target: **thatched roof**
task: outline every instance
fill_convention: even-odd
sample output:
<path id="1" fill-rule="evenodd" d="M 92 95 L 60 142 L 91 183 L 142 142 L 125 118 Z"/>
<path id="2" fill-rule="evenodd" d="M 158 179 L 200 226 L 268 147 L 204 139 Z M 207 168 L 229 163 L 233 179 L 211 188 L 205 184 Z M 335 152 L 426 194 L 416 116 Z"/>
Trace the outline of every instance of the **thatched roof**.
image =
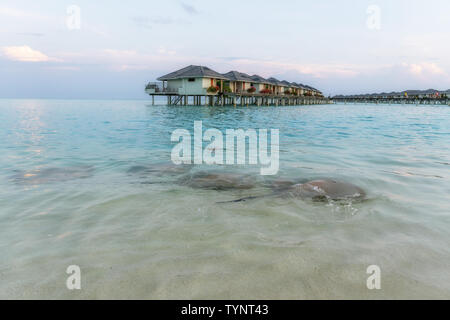
<path id="1" fill-rule="evenodd" d="M 181 69 L 163 76 L 158 78 L 157 80 L 162 81 L 178 79 L 189 78 L 212 78 L 226 80 L 226 77 L 219 73 L 209 68 L 204 66 L 199 66 L 191 65 Z"/>

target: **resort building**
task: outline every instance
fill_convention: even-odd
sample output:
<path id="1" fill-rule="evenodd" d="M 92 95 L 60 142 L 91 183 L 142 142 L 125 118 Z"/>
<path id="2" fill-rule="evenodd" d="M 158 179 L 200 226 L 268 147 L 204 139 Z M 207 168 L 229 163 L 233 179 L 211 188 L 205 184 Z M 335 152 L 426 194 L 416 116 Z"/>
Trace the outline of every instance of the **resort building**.
<path id="1" fill-rule="evenodd" d="M 258 75 L 251 76 L 245 73 L 237 71 L 232 71 L 222 74 L 204 66 L 199 66 L 192 65 L 162 76 L 156 79 L 161 82 L 151 82 L 146 87 L 146 91 L 152 98 L 154 104 L 154 96 L 167 96 L 168 105 L 189 104 L 189 99 L 193 98 L 194 105 L 203 104 L 213 105 L 220 104 L 222 105 L 239 103 L 243 105 L 253 104 L 256 105 L 273 104 L 277 105 L 308 104 L 328 103 L 327 100 L 307 99 L 316 97 L 323 98 L 322 94 L 314 88 L 293 82 L 292 83 L 285 80 L 281 81 L 273 77 L 266 79 Z"/>
<path id="2" fill-rule="evenodd" d="M 295 82 L 290 83 L 293 85 L 294 89 L 293 88 L 295 95 L 299 96 L 302 95 L 303 95 L 304 91 L 302 87 L 303 86 Z"/>
<path id="3" fill-rule="evenodd" d="M 254 91 L 250 88 L 255 88 L 254 90 L 256 91 L 255 82 L 249 75 L 236 71 L 231 71 L 222 75 L 228 79 L 227 84 L 233 93 L 242 93 Z"/>
<path id="4" fill-rule="evenodd" d="M 305 85 L 303 85 L 303 86 L 305 93 L 303 93 L 307 96 L 314 96 L 316 92 L 314 91 L 317 91 L 313 88 L 309 86 Z"/>
<path id="5" fill-rule="evenodd" d="M 292 84 L 289 82 L 285 80 L 281 81 L 281 82 L 283 85 L 283 93 L 286 94 L 291 94 L 293 90 L 294 89 Z"/>
<path id="6" fill-rule="evenodd" d="M 223 81 L 230 81 L 225 76 L 206 67 L 202 66 L 194 66 L 192 65 L 160 77 L 156 80 L 162 81 L 162 92 L 184 95 L 206 95 L 208 87 L 218 87 L 218 91 L 223 90 Z M 156 85 L 154 89 L 156 90 Z"/>
<path id="7" fill-rule="evenodd" d="M 255 81 L 256 90 L 257 88 L 256 93 L 259 93 L 268 94 L 273 92 L 273 88 L 271 83 L 266 79 L 258 75 L 254 75 L 250 77 Z"/>
<path id="8" fill-rule="evenodd" d="M 283 83 L 279 80 L 275 78 L 272 77 L 267 79 L 273 86 L 274 89 L 273 92 L 276 95 L 283 95 L 284 93 L 284 87 Z"/>

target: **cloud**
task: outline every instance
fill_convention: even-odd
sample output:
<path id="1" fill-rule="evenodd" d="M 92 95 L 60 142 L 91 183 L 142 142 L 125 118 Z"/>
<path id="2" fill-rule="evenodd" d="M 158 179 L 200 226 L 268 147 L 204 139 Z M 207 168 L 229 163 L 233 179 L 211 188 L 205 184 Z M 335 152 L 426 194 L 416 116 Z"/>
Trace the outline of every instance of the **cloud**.
<path id="1" fill-rule="evenodd" d="M 361 68 L 361 72 L 358 76 L 351 78 L 345 78 L 329 76 L 328 78 L 318 79 L 319 83 L 318 86 L 333 94 L 364 94 L 378 92 L 387 92 L 417 89 L 427 89 L 431 88 L 443 90 L 447 90 L 450 86 L 450 77 L 445 71 L 445 67 L 429 61 L 417 61 L 412 63 L 406 62 L 387 65 L 380 65 L 370 70 Z"/>
<path id="2" fill-rule="evenodd" d="M 63 58 L 65 62 L 80 66 L 95 65 L 110 71 L 123 72 L 148 71 L 152 74 L 164 74 L 192 64 L 208 66 L 217 71 L 223 73 L 232 70 L 238 70 L 251 74 L 258 74 L 264 77 L 274 76 L 282 80 L 294 81 L 311 85 L 327 93 L 334 94 L 344 93 L 348 94 L 380 91 L 399 91 L 414 88 L 446 88 L 450 86 L 450 78 L 446 71 L 446 65 L 427 60 L 405 61 L 393 64 L 336 63 L 321 64 L 309 62 L 299 63 L 295 61 L 270 59 L 254 59 L 243 57 L 227 56 L 215 57 L 200 54 L 194 55 L 186 55 L 182 49 L 178 52 L 162 44 L 149 51 L 107 49 L 99 50 L 90 50 L 77 53 L 58 53 L 58 56 Z"/>
<path id="3" fill-rule="evenodd" d="M 185 11 L 190 14 L 198 14 L 198 13 L 197 9 L 193 6 L 185 3 L 183 2 L 182 1 L 181 5 L 184 10 Z"/>
<path id="4" fill-rule="evenodd" d="M 263 76 L 268 77 L 273 75 L 283 77 L 283 76 L 294 79 L 297 77 L 318 81 L 333 79 L 340 82 L 345 81 L 351 81 L 359 79 L 364 79 L 370 82 L 370 78 L 391 79 L 394 77 L 400 79 L 403 84 L 408 79 L 412 82 L 416 80 L 422 83 L 449 83 L 450 77 L 443 67 L 434 62 L 426 61 L 422 61 L 410 63 L 386 64 L 360 64 L 338 63 L 328 64 L 306 63 L 299 63 L 287 61 L 278 61 L 269 59 L 265 60 L 250 59 L 246 58 L 239 59 L 229 59 L 225 58 L 216 58 L 222 61 L 217 64 L 227 65 L 231 68 L 237 69 L 249 73 L 258 73 Z"/>
<path id="5" fill-rule="evenodd" d="M 433 31 L 435 32 L 421 33 L 416 33 L 408 35 L 403 38 L 399 40 L 399 44 L 402 48 L 404 52 L 416 59 L 420 57 L 424 59 L 430 60 L 430 58 L 435 58 L 436 54 L 439 53 L 448 52 L 449 50 L 448 41 L 445 40 L 448 38 L 448 33 L 439 31 Z"/>
<path id="6" fill-rule="evenodd" d="M 208 61 L 214 70 L 221 72 L 232 69 L 252 74 L 256 73 L 264 77 L 274 76 L 282 80 L 294 81 L 314 86 L 328 93 L 337 94 L 343 93 L 350 94 L 384 91 L 402 90 L 414 88 L 443 88 L 447 89 L 450 85 L 450 76 L 446 72 L 445 66 L 429 61 L 420 61 L 404 63 L 386 64 L 330 63 L 331 64 L 299 63 L 288 61 L 280 61 L 269 59 L 255 59 L 243 58 L 231 59 L 227 57 L 222 57 L 212 61 Z"/>
<path id="7" fill-rule="evenodd" d="M 357 77 L 360 73 L 361 66 L 356 65 L 334 64 L 301 64 L 290 62 L 284 62 L 273 60 L 263 60 L 251 59 L 243 57 L 211 57 L 198 55 L 194 56 L 180 54 L 172 48 L 168 48 L 163 45 L 161 45 L 152 52 L 140 52 L 133 50 L 128 50 L 106 49 L 99 51 L 86 52 L 77 54 L 73 53 L 68 53 L 61 55 L 66 62 L 70 61 L 83 64 L 101 64 L 113 70 L 121 71 L 130 70 L 163 70 L 165 71 L 183 67 L 184 65 L 196 64 L 208 66 L 219 72 L 226 72 L 230 70 L 239 70 L 253 74 L 256 73 L 266 77 L 281 75 L 292 75 L 293 81 L 295 76 L 299 81 L 303 78 L 318 78 L 337 77 L 345 79 Z M 366 70 L 370 67 L 365 66 Z"/>
<path id="8" fill-rule="evenodd" d="M 33 49 L 26 45 L 24 46 L 15 46 L 3 47 L 2 50 L 3 53 L 9 60 L 27 62 L 42 62 L 54 60 L 41 52 Z"/>
<path id="9" fill-rule="evenodd" d="M 421 62 L 423 63 L 413 63 L 409 64 L 403 62 L 401 66 L 413 75 L 419 76 L 434 75 L 446 75 L 446 72 L 440 67 L 435 63 L 425 62 Z"/>
<path id="10" fill-rule="evenodd" d="M 269 76 L 274 74 L 278 74 L 290 72 L 295 72 L 317 78 L 324 78 L 329 76 L 352 77 L 357 76 L 361 71 L 361 66 L 342 64 L 322 64 L 304 63 L 302 64 L 290 62 L 284 62 L 273 60 L 262 60 L 242 58 L 231 59 L 221 58 L 228 62 L 232 61 L 233 65 L 237 68 L 241 68 L 247 70 L 255 70 L 252 72 L 257 72 Z"/>

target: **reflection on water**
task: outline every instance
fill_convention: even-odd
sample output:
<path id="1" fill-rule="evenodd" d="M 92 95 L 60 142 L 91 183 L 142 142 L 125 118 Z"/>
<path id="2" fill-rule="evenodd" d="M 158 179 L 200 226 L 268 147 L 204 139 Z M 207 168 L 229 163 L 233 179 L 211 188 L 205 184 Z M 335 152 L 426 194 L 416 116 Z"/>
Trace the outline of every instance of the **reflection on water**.
<path id="1" fill-rule="evenodd" d="M 42 152 L 44 152 L 42 140 L 46 125 L 41 119 L 43 110 L 37 101 L 30 100 L 24 101 L 23 105 L 17 108 L 18 118 L 17 124 L 11 132 L 15 137 L 15 141 L 21 141 L 25 151 L 24 154 L 30 157 L 40 157 Z"/>
<path id="2" fill-rule="evenodd" d="M 151 106 L 145 101 L 0 100 L 1 195 L 0 200 L 0 298 L 365 298 L 450 298 L 450 219 L 449 214 L 450 108 L 429 106 L 340 105 L 285 107 L 179 107 Z M 257 166 L 173 166 L 170 162 L 172 130 L 183 128 L 192 131 L 194 120 L 202 120 L 204 130 L 211 128 L 280 128 L 280 171 L 276 177 L 261 177 Z M 284 195 L 296 185 L 326 179 L 349 182 L 367 193 L 364 201 L 344 201 L 327 196 L 323 201 Z M 66 268 L 72 264 L 80 265 L 82 272 L 82 291 L 74 292 L 65 289 Z M 367 267 L 374 264 L 381 266 L 382 290 L 374 292 L 366 289 Z M 247 199 L 251 201 L 229 202 L 237 199 Z"/>
<path id="3" fill-rule="evenodd" d="M 71 180 L 92 177 L 93 168 L 90 166 L 81 166 L 79 167 L 57 168 L 45 168 L 37 169 L 29 171 L 19 171 L 10 177 L 10 181 L 19 184 L 27 184 L 36 185 L 49 183 L 56 182 L 65 182 Z"/>

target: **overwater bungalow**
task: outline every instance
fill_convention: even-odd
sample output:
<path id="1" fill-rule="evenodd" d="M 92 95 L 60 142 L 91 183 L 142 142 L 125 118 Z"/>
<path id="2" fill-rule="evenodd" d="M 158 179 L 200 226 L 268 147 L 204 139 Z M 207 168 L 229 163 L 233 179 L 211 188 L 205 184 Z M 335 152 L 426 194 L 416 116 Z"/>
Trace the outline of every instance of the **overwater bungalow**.
<path id="1" fill-rule="evenodd" d="M 322 92 L 317 89 L 310 86 L 306 86 L 309 90 L 309 91 L 312 95 L 313 96 L 319 96 L 319 97 L 323 96 Z"/>
<path id="2" fill-rule="evenodd" d="M 273 93 L 276 95 L 283 95 L 284 93 L 284 87 L 285 85 L 279 80 L 273 77 L 271 77 L 267 79 L 273 86 L 274 88 Z"/>
<path id="3" fill-rule="evenodd" d="M 230 89 L 232 93 L 241 93 L 252 92 L 254 90 L 256 91 L 255 82 L 249 75 L 236 71 L 231 71 L 222 75 L 229 80 L 226 83 Z"/>
<path id="4" fill-rule="evenodd" d="M 298 83 L 299 91 L 301 95 L 305 95 L 307 91 L 307 88 L 305 87 L 306 86 L 300 83 Z"/>
<path id="5" fill-rule="evenodd" d="M 293 92 L 294 88 L 294 86 L 289 82 L 285 80 L 281 81 L 281 82 L 283 85 L 283 93 L 286 94 L 291 94 Z"/>
<path id="6" fill-rule="evenodd" d="M 229 81 L 229 79 L 223 75 L 207 67 L 192 65 L 160 77 L 156 80 L 162 81 L 162 92 L 184 95 L 206 95 L 208 92 L 208 88 L 212 87 L 217 88 L 217 92 L 223 90 L 223 81 Z M 154 89 L 156 91 L 156 85 Z"/>
<path id="7" fill-rule="evenodd" d="M 232 71 L 222 74 L 204 66 L 191 65 L 157 78 L 159 82 L 151 82 L 146 87 L 146 91 L 152 98 L 154 104 L 154 96 L 166 96 L 169 105 L 188 104 L 191 97 L 195 105 L 206 103 L 210 105 L 221 104 L 221 105 L 230 104 L 236 105 L 238 103 L 245 105 L 252 104 L 257 105 L 268 104 L 280 105 L 329 103 L 329 102 L 315 99 L 306 99 L 309 97 L 320 96 L 317 90 L 311 87 L 289 82 L 285 80 L 281 81 L 273 77 L 266 79 L 258 75 L 251 76 L 245 73 L 237 71 Z"/>
<path id="8" fill-rule="evenodd" d="M 255 83 L 257 90 L 256 92 L 258 93 L 269 94 L 275 91 L 272 89 L 274 89 L 272 84 L 266 79 L 256 74 L 250 77 L 256 82 Z"/>
<path id="9" fill-rule="evenodd" d="M 291 85 L 292 85 L 292 89 L 294 93 L 294 95 L 295 95 L 299 96 L 303 94 L 301 85 L 295 82 L 292 82 Z"/>
<path id="10" fill-rule="evenodd" d="M 308 96 L 314 96 L 315 94 L 315 89 L 307 85 L 303 85 L 305 91 L 305 95 Z"/>
<path id="11" fill-rule="evenodd" d="M 450 105 L 450 101 L 448 98 L 448 94 L 450 91 L 440 91 L 432 89 L 426 90 L 409 90 L 398 92 L 388 92 L 366 94 L 350 95 L 338 95 L 333 97 L 334 102 L 355 103 L 374 103 L 379 104 L 383 103 L 394 104 L 417 104 Z M 319 97 L 322 95 L 319 91 Z"/>

